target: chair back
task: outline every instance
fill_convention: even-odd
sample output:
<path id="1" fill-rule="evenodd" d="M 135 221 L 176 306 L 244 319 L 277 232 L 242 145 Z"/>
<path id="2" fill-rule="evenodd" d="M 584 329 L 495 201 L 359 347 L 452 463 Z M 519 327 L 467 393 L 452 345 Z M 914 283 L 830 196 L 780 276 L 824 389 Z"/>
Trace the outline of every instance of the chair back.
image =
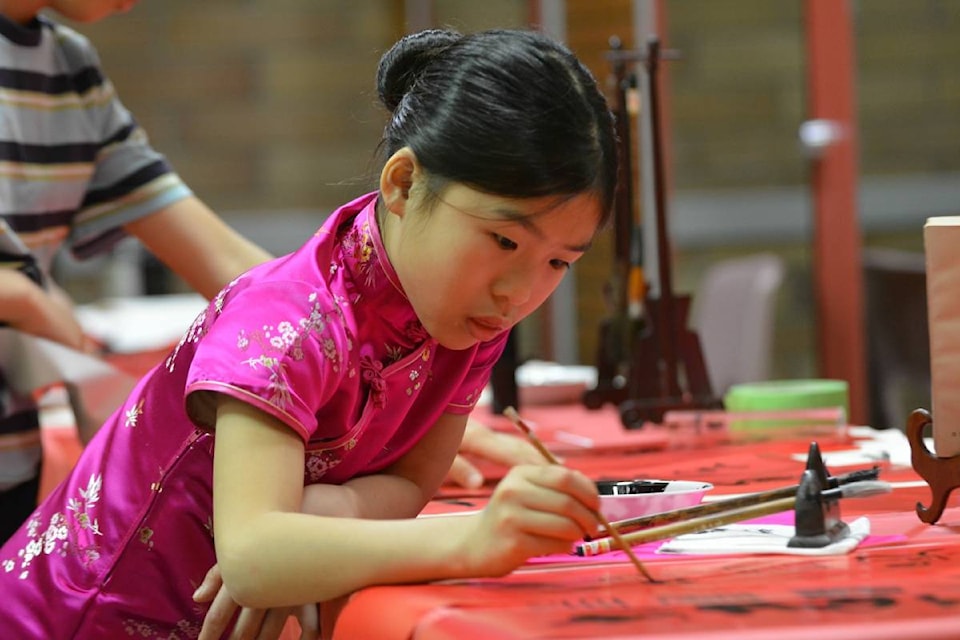
<path id="1" fill-rule="evenodd" d="M 710 267 L 696 290 L 691 313 L 691 325 L 699 335 L 713 392 L 720 398 L 734 384 L 767 380 L 770 376 L 775 329 L 777 296 L 784 278 L 785 268 L 782 258 L 769 252 L 719 261 Z"/>

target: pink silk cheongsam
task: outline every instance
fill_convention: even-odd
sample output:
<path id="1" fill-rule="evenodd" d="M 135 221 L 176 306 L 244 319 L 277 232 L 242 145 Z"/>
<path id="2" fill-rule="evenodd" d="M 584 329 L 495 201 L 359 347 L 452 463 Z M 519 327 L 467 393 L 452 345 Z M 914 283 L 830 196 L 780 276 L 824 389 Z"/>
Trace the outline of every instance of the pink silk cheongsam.
<path id="1" fill-rule="evenodd" d="M 70 476 L 53 492 L 0 551 L 0 636 L 18 640 L 138 638 L 171 640 L 197 637 L 207 606 L 194 603 L 191 596 L 215 560 L 212 530 L 213 392 L 231 395 L 271 414 L 293 429 L 305 442 L 304 483 L 341 483 L 354 476 L 378 472 L 405 454 L 444 412 L 467 413 L 474 407 L 507 336 L 459 352 L 442 348 L 426 333 L 414 313 L 384 252 L 375 218 L 376 194 L 368 194 L 339 208 L 304 246 L 292 254 L 256 267 L 227 286 L 197 318 L 167 359 L 147 374 L 89 444 Z"/>

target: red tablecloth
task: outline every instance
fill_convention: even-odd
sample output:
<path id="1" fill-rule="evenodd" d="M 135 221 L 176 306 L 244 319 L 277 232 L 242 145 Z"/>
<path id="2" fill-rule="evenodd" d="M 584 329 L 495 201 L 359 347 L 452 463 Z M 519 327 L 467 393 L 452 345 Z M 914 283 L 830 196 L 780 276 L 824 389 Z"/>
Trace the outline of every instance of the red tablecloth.
<path id="1" fill-rule="evenodd" d="M 644 559 L 645 566 L 659 582 L 648 584 L 629 563 L 600 556 L 587 561 L 560 565 L 533 563 L 505 578 L 427 585 L 367 588 L 351 596 L 341 610 L 333 635 L 335 640 L 381 639 L 458 640 L 469 638 L 568 638 L 589 639 L 664 638 L 686 640 L 741 638 L 749 640 L 959 638 L 960 630 L 960 508 L 949 507 L 937 525 L 925 525 L 915 516 L 915 503 L 930 503 L 930 492 L 910 467 L 887 465 L 880 478 L 898 484 L 892 494 L 841 503 L 844 520 L 868 515 L 873 535 L 897 536 L 898 542 L 860 547 L 848 555 L 811 558 L 799 556 L 687 556 Z M 527 409 L 523 412 L 566 463 L 596 478 L 637 477 L 707 481 L 716 485 L 711 495 L 735 494 L 795 484 L 804 466 L 793 457 L 806 451 L 810 441 L 804 438 L 751 439 L 697 448 L 686 442 L 679 447 L 662 433 L 623 433 L 614 410 L 591 412 L 577 406 Z M 45 493 L 68 472 L 80 450 L 72 425 L 48 425 L 43 432 L 46 460 L 43 483 Z M 445 513 L 482 508 L 493 485 L 474 493 L 447 486 L 425 512 Z M 569 438 L 558 441 L 552 436 L 557 429 L 596 437 L 597 449 L 569 446 Z M 818 442 L 824 453 L 852 446 L 848 439 L 819 436 Z M 299 637 L 293 623 L 284 631 L 283 640 Z M 480 417 L 506 429 L 503 423 L 480 412 Z M 494 478 L 503 470 L 487 468 Z M 835 474 L 852 470 L 833 468 Z"/>
<path id="2" fill-rule="evenodd" d="M 586 639 L 665 638 L 680 640 L 732 638 L 791 640 L 941 638 L 960 638 L 960 559 L 960 508 L 949 508 L 935 527 L 921 523 L 914 511 L 916 502 L 930 503 L 930 491 L 910 467 L 886 464 L 879 477 L 896 485 L 892 494 L 842 502 L 841 513 L 846 522 L 865 514 L 881 544 L 863 545 L 845 555 L 816 557 L 783 555 L 665 556 L 643 561 L 657 583 L 648 583 L 626 560 L 612 561 L 606 556 L 561 565 L 532 563 L 504 578 L 421 585 L 367 588 L 353 595 L 341 610 L 333 636 L 335 640 L 362 638 L 436 640 L 478 638 L 569 638 Z M 736 441 L 702 448 L 654 446 L 647 451 L 568 452 L 564 462 L 597 477 L 637 477 L 707 481 L 715 485 L 714 495 L 736 494 L 796 484 L 805 465 L 794 457 L 808 450 L 810 439 L 794 437 L 741 438 Z M 580 430 L 609 434 L 620 428 L 614 412 L 588 412 L 578 407 L 522 412 L 539 423 L 576 424 Z M 448 488 L 426 509 L 430 513 L 477 509 L 485 505 L 485 494 Z M 816 440 L 825 453 L 853 446 L 849 438 L 822 436 Z M 871 466 L 832 468 L 833 475 Z M 550 424 L 540 433 L 549 440 Z"/>

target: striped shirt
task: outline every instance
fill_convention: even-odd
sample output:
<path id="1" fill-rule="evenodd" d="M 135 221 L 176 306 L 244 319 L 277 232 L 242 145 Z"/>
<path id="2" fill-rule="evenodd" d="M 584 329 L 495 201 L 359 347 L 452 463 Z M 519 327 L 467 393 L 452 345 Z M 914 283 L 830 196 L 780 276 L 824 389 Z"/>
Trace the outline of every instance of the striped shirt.
<path id="1" fill-rule="evenodd" d="M 191 193 L 161 155 L 151 148 L 146 135 L 119 100 L 110 81 L 104 76 L 96 50 L 84 36 L 41 15 L 24 26 L 0 17 L 0 215 L 33 253 L 47 275 L 56 252 L 65 245 L 80 259 L 109 249 L 124 236 L 122 226 L 186 197 Z M 30 398 L 15 398 L 0 373 L 0 491 L 33 477 L 41 455 L 35 408 Z"/>

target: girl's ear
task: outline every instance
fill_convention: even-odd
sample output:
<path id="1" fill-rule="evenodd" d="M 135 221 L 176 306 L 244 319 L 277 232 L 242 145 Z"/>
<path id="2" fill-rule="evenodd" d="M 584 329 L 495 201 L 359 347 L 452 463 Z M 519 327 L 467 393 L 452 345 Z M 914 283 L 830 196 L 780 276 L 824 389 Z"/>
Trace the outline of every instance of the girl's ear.
<path id="1" fill-rule="evenodd" d="M 380 178 L 380 193 L 387 210 L 400 216 L 404 214 L 409 201 L 411 189 L 419 171 L 419 166 L 414 152 L 408 147 L 403 147 L 393 154 L 386 162 L 382 170 Z"/>

